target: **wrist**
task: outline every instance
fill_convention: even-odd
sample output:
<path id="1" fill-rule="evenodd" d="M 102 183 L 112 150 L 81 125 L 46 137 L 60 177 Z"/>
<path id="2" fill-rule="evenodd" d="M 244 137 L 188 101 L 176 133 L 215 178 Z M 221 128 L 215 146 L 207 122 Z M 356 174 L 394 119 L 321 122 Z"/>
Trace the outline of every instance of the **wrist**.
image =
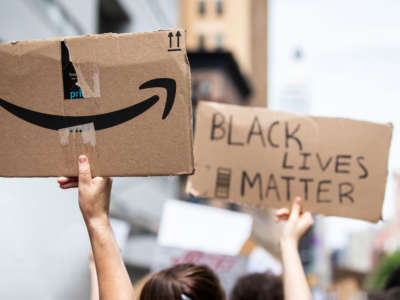
<path id="1" fill-rule="evenodd" d="M 102 216 L 100 216 L 94 217 L 84 218 L 86 225 L 90 231 L 91 228 L 92 229 L 106 229 L 111 228 L 111 227 L 108 216 L 106 215 Z"/>
<path id="2" fill-rule="evenodd" d="M 279 243 L 281 248 L 295 248 L 297 251 L 298 247 L 298 240 L 294 239 L 296 238 L 288 237 L 281 237 Z"/>

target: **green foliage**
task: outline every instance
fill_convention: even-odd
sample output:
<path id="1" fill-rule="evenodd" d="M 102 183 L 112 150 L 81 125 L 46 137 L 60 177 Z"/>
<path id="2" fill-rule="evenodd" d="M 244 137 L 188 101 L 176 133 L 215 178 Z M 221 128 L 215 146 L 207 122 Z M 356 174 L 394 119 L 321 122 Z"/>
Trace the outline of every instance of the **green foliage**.
<path id="1" fill-rule="evenodd" d="M 379 291 L 383 290 L 390 275 L 396 268 L 400 267 L 400 251 L 397 251 L 391 255 L 387 255 L 382 258 L 379 265 L 371 275 L 367 278 L 366 285 L 366 289 L 372 291 Z"/>

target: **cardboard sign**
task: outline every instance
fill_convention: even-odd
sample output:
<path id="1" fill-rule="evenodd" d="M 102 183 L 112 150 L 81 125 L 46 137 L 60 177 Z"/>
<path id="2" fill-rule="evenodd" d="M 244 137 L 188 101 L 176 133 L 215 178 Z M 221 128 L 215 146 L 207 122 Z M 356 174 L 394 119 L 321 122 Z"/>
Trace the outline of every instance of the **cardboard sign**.
<path id="1" fill-rule="evenodd" d="M 190 72 L 186 54 L 184 30 L 174 30 L 140 34 L 110 34 L 43 40 L 6 43 L 0 45 L 0 176 L 68 176 L 77 175 L 77 158 L 79 154 L 88 154 L 94 174 L 102 176 L 126 176 L 188 174 L 193 172 L 190 78 Z"/>
<path id="2" fill-rule="evenodd" d="M 260 108 L 252 108 L 203 102 L 199 104 L 196 119 L 195 150 L 195 174 L 188 179 L 187 191 L 195 196 L 227 200 L 263 208 L 289 207 L 291 200 L 296 196 L 301 196 L 304 200 L 305 209 L 321 214 L 356 218 L 377 222 L 381 216 L 381 210 L 384 197 L 387 173 L 388 155 L 392 133 L 392 126 L 338 118 L 311 117 L 289 113 L 271 111 Z"/>

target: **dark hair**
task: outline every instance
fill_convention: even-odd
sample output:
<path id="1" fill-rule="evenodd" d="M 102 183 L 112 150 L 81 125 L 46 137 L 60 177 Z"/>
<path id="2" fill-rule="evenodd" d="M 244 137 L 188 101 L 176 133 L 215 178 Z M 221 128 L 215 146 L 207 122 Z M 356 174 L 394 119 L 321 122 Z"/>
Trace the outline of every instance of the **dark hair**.
<path id="1" fill-rule="evenodd" d="M 400 266 L 399 266 L 390 274 L 388 278 L 384 289 L 387 290 L 388 290 L 395 287 L 400 287 Z"/>
<path id="2" fill-rule="evenodd" d="M 225 293 L 216 274 L 208 267 L 203 265 L 196 265 L 189 263 L 175 266 L 161 271 L 151 276 L 151 277 L 146 283 L 141 291 L 140 300 L 157 300 L 161 299 L 170 300 L 183 300 L 187 299 L 194 300 L 200 300 L 204 299 L 211 300 L 225 300 Z"/>
<path id="3" fill-rule="evenodd" d="M 252 274 L 246 275 L 238 279 L 231 293 L 230 300 L 283 300 L 283 286 L 281 278 L 270 273 L 254 273 Z"/>

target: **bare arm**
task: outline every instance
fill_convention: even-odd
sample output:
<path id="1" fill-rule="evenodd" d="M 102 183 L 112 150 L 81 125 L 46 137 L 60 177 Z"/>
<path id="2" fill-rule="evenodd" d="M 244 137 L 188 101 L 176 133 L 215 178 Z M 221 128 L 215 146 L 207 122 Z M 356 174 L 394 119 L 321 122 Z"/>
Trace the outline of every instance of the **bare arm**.
<path id="1" fill-rule="evenodd" d="M 312 300 L 311 293 L 301 261 L 298 250 L 298 244 L 300 239 L 309 229 L 313 223 L 312 215 L 308 212 L 302 213 L 301 201 L 300 197 L 295 199 L 290 215 L 288 209 L 281 209 L 276 213 L 277 221 L 287 220 L 280 241 L 283 266 L 283 274 L 284 296 L 285 300 L 295 300 L 299 299 L 306 300 Z"/>
<path id="2" fill-rule="evenodd" d="M 92 178 L 89 163 L 87 157 L 83 155 L 79 157 L 79 179 L 69 178 L 59 178 L 58 182 L 61 188 L 67 188 L 78 187 L 79 195 L 79 204 L 89 235 L 96 267 L 99 286 L 99 292 L 100 300 L 134 300 L 134 291 L 129 276 L 121 258 L 119 248 L 113 234 L 109 220 L 109 211 L 111 187 L 112 183 L 111 179 L 99 177 Z"/>
<path id="3" fill-rule="evenodd" d="M 93 256 L 93 254 L 94 253 L 90 252 L 89 264 L 90 278 L 90 300 L 99 300 L 99 289 L 98 282 L 97 273 Z"/>

